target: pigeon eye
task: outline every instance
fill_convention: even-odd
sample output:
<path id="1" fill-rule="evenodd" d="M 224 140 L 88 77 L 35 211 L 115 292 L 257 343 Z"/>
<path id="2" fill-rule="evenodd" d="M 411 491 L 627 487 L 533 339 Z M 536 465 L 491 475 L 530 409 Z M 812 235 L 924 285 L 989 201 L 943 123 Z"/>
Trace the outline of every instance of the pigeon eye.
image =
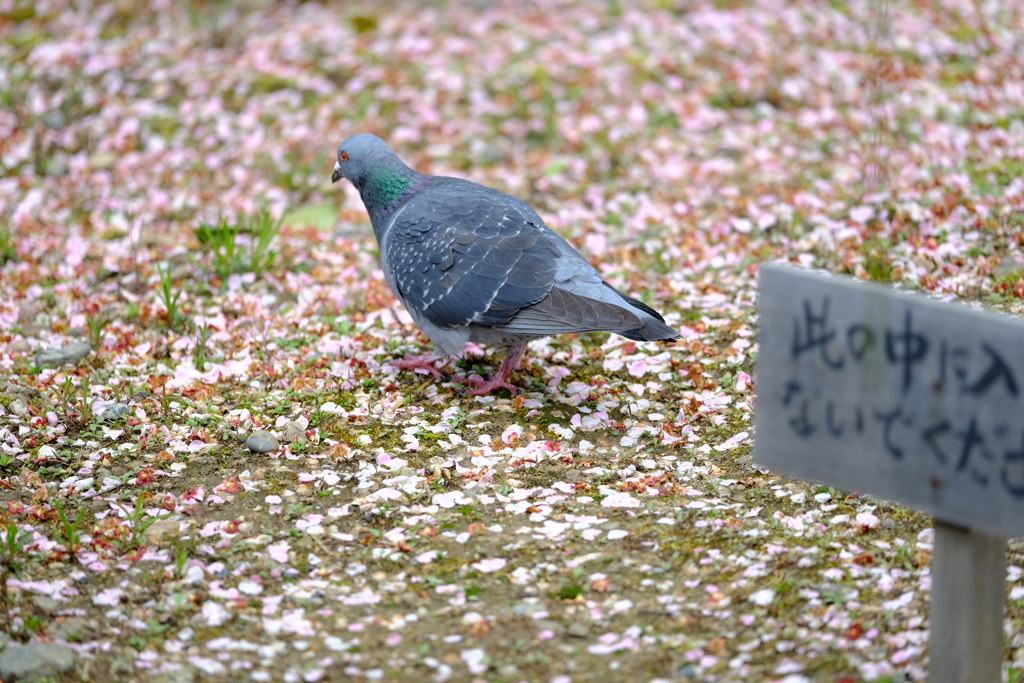
<path id="1" fill-rule="evenodd" d="M 345 162 L 349 161 L 349 157 L 346 152 L 344 152 L 344 151 L 340 153 L 340 160 L 344 162 Z"/>

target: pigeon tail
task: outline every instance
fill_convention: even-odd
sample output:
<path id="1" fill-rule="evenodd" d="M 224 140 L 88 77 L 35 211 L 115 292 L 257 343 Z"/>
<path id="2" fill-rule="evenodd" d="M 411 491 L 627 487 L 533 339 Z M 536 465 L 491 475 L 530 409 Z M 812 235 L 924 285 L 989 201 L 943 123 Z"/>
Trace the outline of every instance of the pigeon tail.
<path id="1" fill-rule="evenodd" d="M 673 341 L 682 337 L 680 333 L 660 320 L 645 320 L 643 327 L 631 330 L 623 331 L 616 331 L 616 333 L 628 339 L 639 341 Z"/>
<path id="2" fill-rule="evenodd" d="M 639 300 L 629 296 L 613 287 L 606 282 L 604 284 L 610 288 L 621 298 L 631 306 L 640 310 L 655 318 L 659 321 L 664 322 L 663 316 L 646 304 Z"/>

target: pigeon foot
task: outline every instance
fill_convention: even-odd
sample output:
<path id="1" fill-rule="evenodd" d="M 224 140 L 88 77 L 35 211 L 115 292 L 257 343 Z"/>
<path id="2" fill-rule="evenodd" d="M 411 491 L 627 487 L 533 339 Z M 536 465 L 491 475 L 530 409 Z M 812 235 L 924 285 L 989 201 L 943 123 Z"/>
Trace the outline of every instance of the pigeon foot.
<path id="1" fill-rule="evenodd" d="M 412 370 L 423 369 L 432 374 L 435 380 L 442 380 L 442 373 L 433 365 L 438 358 L 431 354 L 427 355 L 413 356 L 407 356 L 402 359 L 388 361 L 387 364 L 403 370 Z"/>
<path id="2" fill-rule="evenodd" d="M 474 374 L 466 378 L 453 378 L 453 381 L 473 386 L 467 389 L 465 394 L 474 395 L 485 395 L 496 389 L 503 388 L 507 388 L 514 396 L 520 389 L 510 384 L 503 378 L 498 377 L 497 374 L 485 380 L 480 375 Z"/>
<path id="3" fill-rule="evenodd" d="M 508 376 L 513 370 L 518 368 L 520 359 L 526 348 L 526 344 L 519 344 L 508 349 L 506 356 L 496 372 L 485 380 L 480 375 L 474 374 L 466 378 L 453 378 L 455 382 L 471 385 L 465 392 L 470 395 L 482 395 L 487 394 L 496 389 L 503 388 L 508 389 L 514 396 L 521 390 L 507 382 Z"/>

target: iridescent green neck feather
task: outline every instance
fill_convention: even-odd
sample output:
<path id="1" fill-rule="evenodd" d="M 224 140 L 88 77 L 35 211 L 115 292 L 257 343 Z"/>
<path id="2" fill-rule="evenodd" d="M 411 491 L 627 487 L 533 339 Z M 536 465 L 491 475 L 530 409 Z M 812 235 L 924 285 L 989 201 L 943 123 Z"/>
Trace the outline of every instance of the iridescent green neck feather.
<path id="1" fill-rule="evenodd" d="M 414 183 L 414 178 L 408 173 L 403 173 L 401 169 L 387 168 L 381 168 L 372 172 L 367 180 L 366 187 L 367 192 L 380 207 L 389 207 L 399 200 L 402 196 Z"/>

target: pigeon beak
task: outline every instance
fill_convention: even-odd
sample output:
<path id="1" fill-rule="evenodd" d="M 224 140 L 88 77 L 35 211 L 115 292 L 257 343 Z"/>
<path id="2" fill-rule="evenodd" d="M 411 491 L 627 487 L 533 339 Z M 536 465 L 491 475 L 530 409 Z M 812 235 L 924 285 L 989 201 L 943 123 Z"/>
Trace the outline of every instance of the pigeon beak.
<path id="1" fill-rule="evenodd" d="M 335 183 L 343 177 L 340 162 L 336 162 L 333 168 L 333 172 L 331 178 L 332 184 Z"/>

